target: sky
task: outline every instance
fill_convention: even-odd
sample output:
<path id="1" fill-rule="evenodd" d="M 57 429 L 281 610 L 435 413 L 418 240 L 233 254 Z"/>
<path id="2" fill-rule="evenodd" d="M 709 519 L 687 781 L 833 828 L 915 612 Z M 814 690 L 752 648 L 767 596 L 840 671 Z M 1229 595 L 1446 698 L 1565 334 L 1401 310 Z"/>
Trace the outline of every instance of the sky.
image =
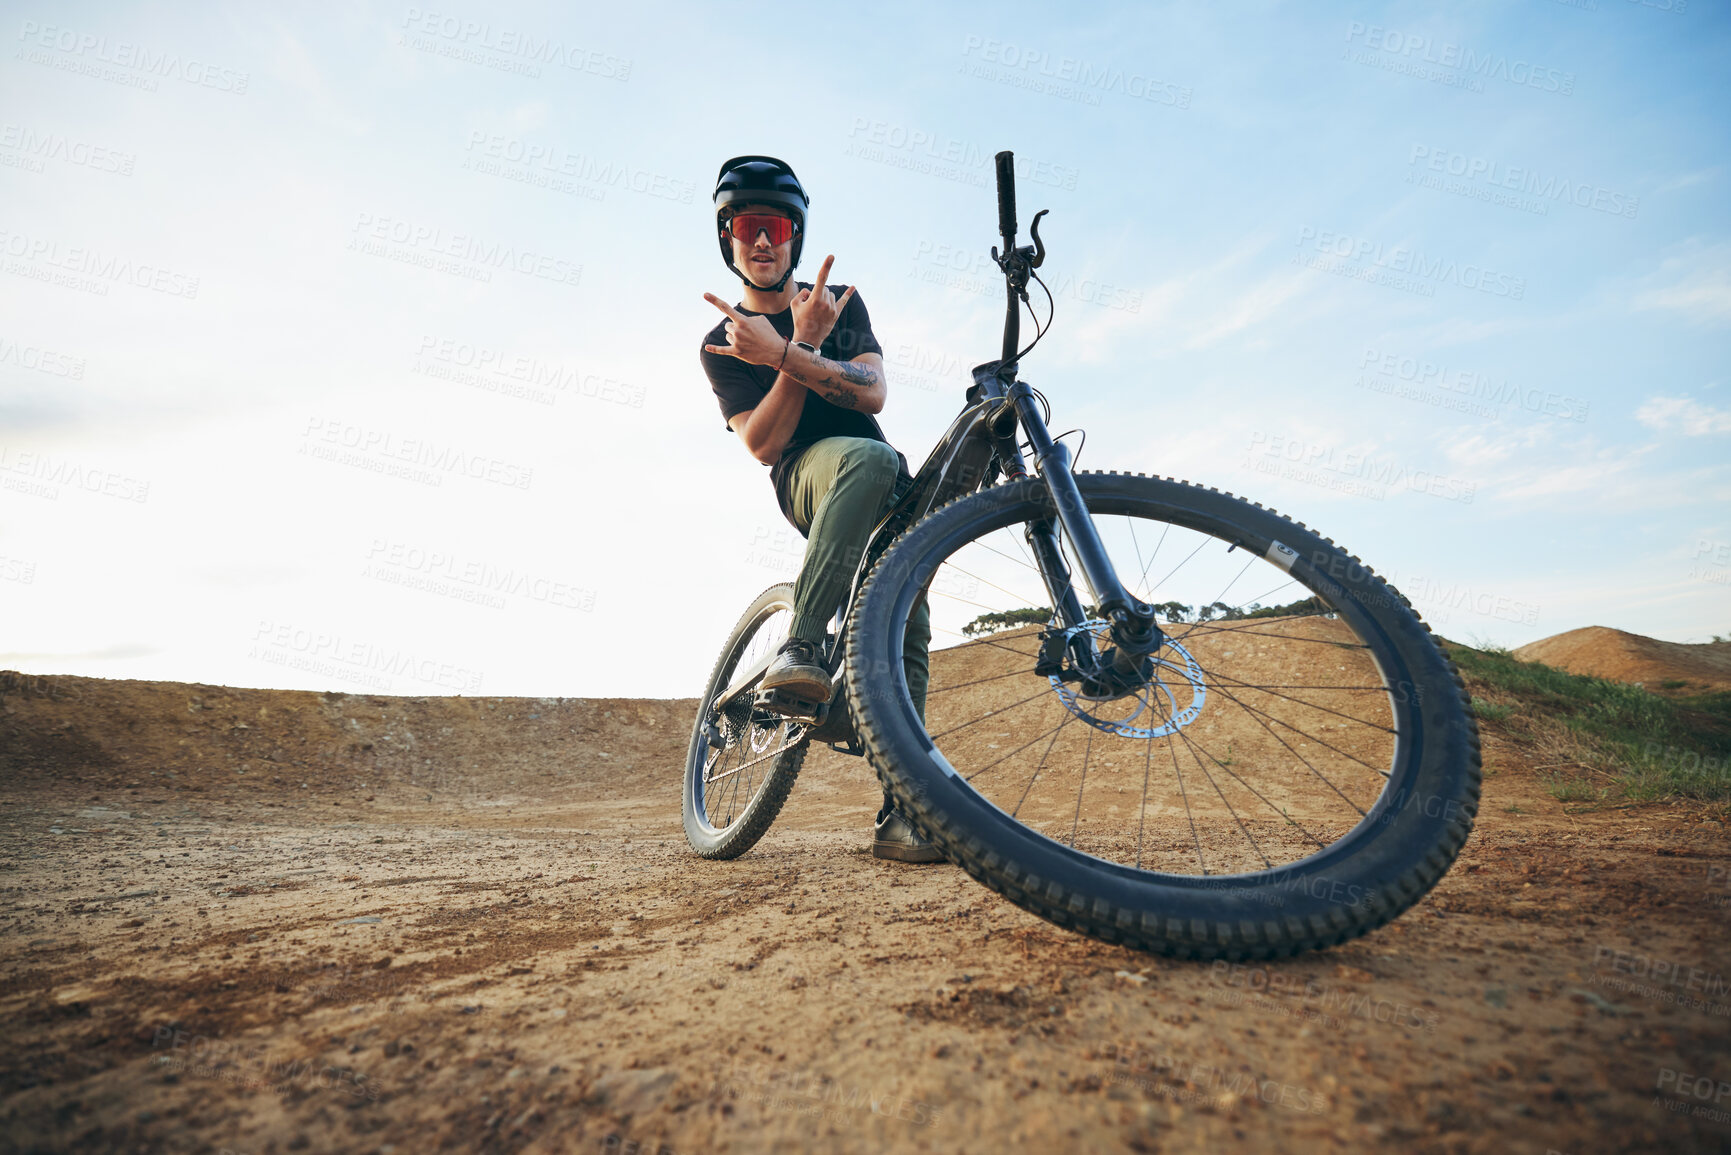
<path id="1" fill-rule="evenodd" d="M 1016 152 L 1022 220 L 1043 207 L 1056 319 L 1022 374 L 1052 400 L 1054 430 L 1086 429 L 1079 467 L 1168 474 L 1248 496 L 1319 529 L 1392 580 L 1445 637 L 1511 646 L 1594 624 L 1690 643 L 1731 632 L 1731 12 L 1700 0 L 1527 0 L 1505 3 L 809 6 L 758 19 L 695 4 L 52 4 L 36 0 L 0 11 L 0 668 L 37 673 L 404 694 L 671 697 L 696 695 L 730 626 L 756 592 L 795 573 L 802 541 L 780 517 L 766 471 L 725 428 L 697 355 L 718 315 L 701 294 L 740 295 L 714 241 L 711 192 L 722 159 L 765 152 L 792 163 L 812 198 L 802 276 L 833 252 L 835 283 L 856 285 L 884 350 L 890 393 L 881 426 L 916 467 L 962 405 L 968 366 L 996 355 L 1003 297 L 984 252 L 996 240 L 991 155 Z"/>

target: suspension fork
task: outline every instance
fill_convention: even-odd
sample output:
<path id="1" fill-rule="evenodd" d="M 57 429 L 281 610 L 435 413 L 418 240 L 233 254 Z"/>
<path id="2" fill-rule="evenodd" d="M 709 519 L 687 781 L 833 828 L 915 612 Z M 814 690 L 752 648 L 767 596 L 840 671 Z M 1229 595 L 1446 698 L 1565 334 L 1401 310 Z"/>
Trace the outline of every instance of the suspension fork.
<path id="1" fill-rule="evenodd" d="M 1155 621 L 1155 611 L 1123 588 L 1072 475 L 1069 448 L 1051 438 L 1028 385 L 1020 381 L 1012 381 L 1005 390 L 1035 455 L 1037 471 L 1056 504 L 1056 526 L 1050 517 L 1029 524 L 1027 534 L 1054 602 L 1069 626 L 1082 621 L 1082 611 L 1070 582 L 1071 575 L 1058 544 L 1056 529 L 1059 524 L 1070 540 L 1095 605 L 1109 623 L 1116 648 L 1115 663 L 1127 671 L 1142 657 L 1156 652 L 1165 640 Z"/>

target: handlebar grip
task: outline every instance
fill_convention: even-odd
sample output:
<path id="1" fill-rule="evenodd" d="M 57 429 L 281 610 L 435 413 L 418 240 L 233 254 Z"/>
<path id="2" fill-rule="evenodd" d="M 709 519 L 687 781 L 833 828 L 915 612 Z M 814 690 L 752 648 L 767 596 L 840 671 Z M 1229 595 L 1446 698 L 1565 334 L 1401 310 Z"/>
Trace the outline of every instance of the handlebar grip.
<path id="1" fill-rule="evenodd" d="M 1015 177 L 1012 151 L 1004 150 L 995 155 L 1000 228 L 1001 233 L 1007 246 L 1013 245 L 1016 225 Z"/>

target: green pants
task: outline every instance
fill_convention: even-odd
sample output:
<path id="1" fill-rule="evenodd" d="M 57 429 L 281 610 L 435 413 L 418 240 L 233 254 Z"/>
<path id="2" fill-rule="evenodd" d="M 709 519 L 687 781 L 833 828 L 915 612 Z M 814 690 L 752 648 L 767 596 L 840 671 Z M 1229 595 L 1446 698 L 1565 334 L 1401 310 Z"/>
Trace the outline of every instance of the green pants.
<path id="1" fill-rule="evenodd" d="M 809 537 L 802 566 L 795 584 L 795 615 L 790 634 L 822 647 L 829 622 L 844 601 L 874 525 L 885 512 L 898 474 L 899 455 L 886 443 L 869 439 L 837 436 L 818 441 L 798 458 L 787 477 L 794 524 Z M 929 677 L 928 650 L 931 634 L 927 601 L 923 594 L 915 604 L 904 633 L 903 670 L 916 711 L 923 720 Z"/>

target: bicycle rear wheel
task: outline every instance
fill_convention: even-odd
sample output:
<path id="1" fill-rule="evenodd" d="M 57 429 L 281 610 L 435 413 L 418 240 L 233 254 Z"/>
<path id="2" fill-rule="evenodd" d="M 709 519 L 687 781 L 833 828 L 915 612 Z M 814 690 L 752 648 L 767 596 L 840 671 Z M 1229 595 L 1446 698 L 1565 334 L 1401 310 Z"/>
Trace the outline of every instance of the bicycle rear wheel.
<path id="1" fill-rule="evenodd" d="M 716 699 L 728 689 L 736 677 L 776 652 L 788 636 L 793 616 L 793 586 L 783 583 L 768 588 L 754 600 L 733 629 L 715 665 L 700 702 L 689 744 L 684 774 L 682 818 L 689 845 L 704 858 L 730 859 L 746 853 L 772 825 L 794 784 L 808 748 L 808 726 L 751 706 L 755 691 L 748 687 L 724 709 L 715 709 Z"/>
<path id="2" fill-rule="evenodd" d="M 915 825 L 976 878 L 1041 917 L 1101 939 L 1183 957 L 1276 957 L 1341 942 L 1387 922 L 1416 901 L 1446 873 L 1471 829 L 1479 793 L 1478 736 L 1453 667 L 1404 599 L 1360 562 L 1301 525 L 1229 494 L 1168 479 L 1084 472 L 1075 479 L 1120 577 L 1131 593 L 1157 606 L 1166 640 L 1148 677 L 1127 692 L 1034 672 L 1044 633 L 1059 619 L 1024 535 L 1028 523 L 1055 517 L 1049 493 L 1034 479 L 994 487 L 945 506 L 904 535 L 870 575 L 850 634 L 849 702 L 872 764 Z M 934 644 L 925 728 L 912 709 L 900 668 L 901 629 L 920 590 L 931 594 Z M 1078 626 L 1104 648 L 1105 623 Z"/>

